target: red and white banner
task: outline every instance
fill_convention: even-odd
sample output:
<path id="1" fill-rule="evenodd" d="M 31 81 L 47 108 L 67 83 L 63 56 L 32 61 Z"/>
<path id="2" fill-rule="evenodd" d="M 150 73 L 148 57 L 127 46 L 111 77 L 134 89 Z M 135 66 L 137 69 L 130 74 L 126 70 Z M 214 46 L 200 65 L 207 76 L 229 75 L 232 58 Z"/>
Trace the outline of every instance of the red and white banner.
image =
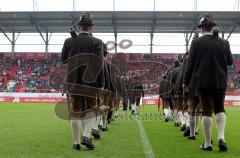
<path id="1" fill-rule="evenodd" d="M 25 102 L 42 103 L 49 103 L 61 101 L 65 100 L 66 96 L 61 94 L 62 93 L 23 93 L 7 92 L 3 92 L 1 93 L 0 94 L 0 102 Z"/>
<path id="2" fill-rule="evenodd" d="M 225 106 L 240 106 L 240 94 L 236 95 L 226 95 L 225 98 Z M 153 96 L 147 96 L 143 98 L 143 105 L 158 105 L 159 101 L 159 99 L 157 95 Z M 160 98 L 160 103 L 161 105 L 162 101 Z"/>
<path id="3" fill-rule="evenodd" d="M 13 92 L 11 93 L 3 92 L 5 93 L 0 93 L 0 102 L 24 102 L 43 103 L 51 103 L 60 101 L 64 101 L 66 98 L 65 94 L 63 97 L 61 93 L 17 93 Z M 225 105 L 228 106 L 240 106 L 240 94 L 238 95 L 226 95 L 225 100 Z M 155 96 L 147 96 L 142 99 L 143 106 L 144 105 L 158 105 L 159 101 L 158 95 L 153 95 Z M 160 101 L 160 105 L 162 103 L 161 99 Z"/>
<path id="4" fill-rule="evenodd" d="M 63 101 L 66 99 L 64 98 L 33 98 L 19 97 L 13 98 L 15 97 L 7 97 L 9 98 L 5 97 L 6 98 L 0 97 L 0 102 L 16 102 L 14 103 L 18 102 L 16 103 L 20 102 L 24 102 L 39 103 L 53 103 L 61 101 Z"/>
<path id="5" fill-rule="evenodd" d="M 32 98 L 66 98 L 66 97 L 64 94 L 63 97 L 61 93 L 27 93 L 11 92 L 1 92 L 0 95 L 0 97 L 14 97 L 14 98 L 18 97 L 21 98 L 19 97 Z"/>

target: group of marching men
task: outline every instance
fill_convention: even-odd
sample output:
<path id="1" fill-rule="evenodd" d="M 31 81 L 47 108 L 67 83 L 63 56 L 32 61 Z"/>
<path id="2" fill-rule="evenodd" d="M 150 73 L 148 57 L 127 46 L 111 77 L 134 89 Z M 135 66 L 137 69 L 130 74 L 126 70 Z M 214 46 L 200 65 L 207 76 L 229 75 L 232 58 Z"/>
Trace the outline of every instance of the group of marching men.
<path id="1" fill-rule="evenodd" d="M 104 131 L 108 130 L 107 125 L 114 117 L 121 98 L 128 97 L 134 113 L 140 103 L 140 99 L 143 94 L 143 88 L 139 79 L 131 81 L 127 81 L 119 75 L 117 65 L 113 60 L 110 62 L 106 60 L 107 51 L 103 41 L 91 35 L 92 31 L 93 21 L 92 16 L 88 13 L 83 13 L 78 22 L 79 30 L 78 34 L 71 32 L 72 37 L 66 39 L 63 45 L 61 59 L 62 63 L 67 65 L 67 75 L 64 82 L 65 88 L 69 96 L 69 116 L 73 139 L 73 149 L 80 150 L 80 143 L 90 149 L 95 148 L 91 138 L 91 134 L 95 139 L 100 139 L 99 128 Z M 182 59 L 174 63 L 174 69 L 166 73 L 163 77 L 172 84 L 166 84 L 167 93 L 160 93 L 160 97 L 162 98 L 164 107 L 165 120 L 174 119 L 176 126 L 180 126 L 189 140 L 196 140 L 197 127 L 199 119 L 199 113 L 201 112 L 205 142 L 200 148 L 206 151 L 213 151 L 211 138 L 212 132 L 212 113 L 215 112 L 218 132 L 218 144 L 220 151 L 227 151 L 227 145 L 225 141 L 224 133 L 226 121 L 226 116 L 224 108 L 224 102 L 225 92 L 227 85 L 227 66 L 233 64 L 229 43 L 225 40 L 221 39 L 214 35 L 213 29 L 216 25 L 213 21 L 213 17 L 209 15 L 205 15 L 200 21 L 198 28 L 200 28 L 203 36 L 195 39 L 192 42 L 189 54 L 187 52 Z"/>
<path id="2" fill-rule="evenodd" d="M 212 115 L 215 114 L 218 137 L 218 143 L 219 151 L 223 152 L 228 150 L 228 147 L 226 143 L 225 138 L 226 115 L 224 105 L 225 93 L 227 86 L 228 65 L 229 66 L 233 65 L 233 60 L 230 48 L 230 45 L 228 41 L 223 39 L 218 36 L 218 30 L 217 25 L 213 20 L 213 15 L 205 14 L 200 20 L 197 26 L 201 31 L 202 35 L 201 37 L 197 37 L 192 40 L 190 51 L 184 54 L 183 58 L 178 61 L 175 61 L 173 70 L 169 71 L 163 76 L 170 84 L 165 84 L 168 90 L 167 93 L 159 93 L 163 100 L 165 119 L 167 122 L 171 119 L 175 120 L 175 125 L 181 127 L 181 130 L 184 130 L 184 136 L 187 136 L 189 140 L 195 140 L 198 130 L 199 114 L 201 114 L 202 125 L 205 142 L 200 145 L 200 149 L 206 151 L 213 151 L 212 140 L 212 121 L 213 123 Z M 161 88 L 164 87 L 160 85 Z"/>
<path id="3" fill-rule="evenodd" d="M 99 130 L 105 131 L 109 130 L 107 124 L 111 122 L 116 115 L 116 112 L 120 99 L 124 92 L 123 78 L 119 76 L 117 68 L 111 62 L 107 60 L 107 53 L 106 45 L 101 41 L 103 40 L 97 38 L 92 35 L 93 19 L 91 14 L 87 13 L 83 13 L 78 22 L 79 34 L 74 29 L 70 29 L 70 33 L 72 37 L 66 39 L 62 49 L 61 60 L 64 68 L 66 66 L 66 75 L 64 81 L 64 89 L 67 93 L 68 99 L 67 105 L 69 110 L 69 117 L 73 139 L 73 150 L 80 150 L 82 145 L 86 146 L 89 149 L 94 149 L 95 147 L 91 138 L 99 139 L 101 138 Z"/>
<path id="4" fill-rule="evenodd" d="M 107 124 L 109 124 L 117 114 L 116 112 L 120 102 L 120 98 L 128 97 L 132 105 L 133 112 L 139 109 L 135 105 L 139 105 L 141 97 L 143 93 L 143 87 L 138 85 L 134 80 L 128 80 L 119 74 L 119 60 L 116 56 L 111 59 L 108 58 L 108 53 L 106 45 L 99 39 L 93 36 L 92 33 L 93 20 L 91 14 L 87 13 L 83 13 L 78 22 L 79 33 L 76 33 L 74 29 L 70 29 L 70 33 L 72 37 L 66 39 L 62 49 L 61 60 L 64 68 L 66 66 L 66 75 L 64 81 L 64 89 L 67 93 L 68 99 L 69 118 L 72 131 L 73 141 L 73 150 L 81 150 L 81 144 L 85 146 L 89 149 L 94 149 L 95 145 L 93 144 L 92 137 L 97 140 L 101 138 L 99 130 L 105 131 L 109 130 Z M 137 91 L 140 87 L 141 91 Z M 139 95 L 139 98 L 134 96 Z"/>
<path id="5" fill-rule="evenodd" d="M 117 116 L 117 111 L 119 107 L 120 102 L 123 98 L 127 98 L 131 106 L 132 114 L 139 113 L 140 100 L 142 96 L 144 96 L 143 86 L 135 79 L 127 79 L 123 76 L 119 76 L 119 68 L 115 65 L 119 65 L 115 62 L 120 62 L 116 59 L 112 59 L 108 58 L 108 52 L 105 44 L 103 44 L 103 51 L 104 57 L 102 70 L 101 71 L 102 75 L 98 75 L 98 78 L 102 78 L 103 83 L 101 89 L 97 88 L 90 90 L 91 95 L 84 95 L 88 93 L 83 90 L 71 90 L 75 89 L 68 85 L 68 91 L 70 111 L 70 122 L 72 127 L 73 141 L 74 139 L 73 149 L 80 150 L 80 143 L 85 146 L 89 149 L 93 149 L 96 147 L 93 143 L 92 138 L 95 140 L 99 140 L 101 137 L 100 131 L 104 132 L 108 131 L 108 126 Z M 89 87 L 80 86 L 79 84 L 79 88 L 87 88 Z M 75 95 L 77 91 L 80 95 Z M 78 87 L 78 84 L 73 86 Z M 80 128 L 82 128 L 82 133 L 80 129 Z"/>
<path id="6" fill-rule="evenodd" d="M 108 53 L 104 44 L 104 60 L 103 67 L 101 72 L 103 76 L 99 75 L 104 78 L 103 80 L 104 84 L 98 88 L 90 90 L 91 95 L 84 95 L 84 92 L 81 92 L 79 97 L 75 94 L 70 95 L 70 115 L 71 119 L 70 122 L 72 126 L 74 141 L 73 149 L 80 150 L 80 144 L 79 140 L 82 140 L 81 144 L 86 146 L 87 148 L 91 150 L 95 148 L 92 139 L 97 140 L 101 139 L 100 131 L 104 132 L 108 131 L 108 126 L 117 116 L 117 111 L 120 103 L 120 99 L 126 96 L 127 90 L 127 83 L 124 78 L 119 76 L 117 67 L 107 58 Z M 75 123 L 77 119 L 78 123 L 78 126 L 81 119 L 82 130 L 83 130 L 81 135 L 79 135 L 79 126 L 75 132 Z M 97 96 L 90 96 L 94 94 Z M 82 100 L 85 102 L 81 103 L 81 101 Z M 81 107 L 82 104 L 85 107 Z"/>
<path id="7" fill-rule="evenodd" d="M 167 71 L 163 76 L 163 79 L 169 82 L 170 83 L 169 85 L 165 85 L 165 87 L 161 86 L 161 88 L 166 88 L 165 93 L 160 94 L 160 98 L 162 99 L 163 103 L 163 114 L 165 122 L 172 121 L 173 119 L 175 127 L 180 127 L 180 130 L 184 132 L 184 136 L 188 138 L 188 139 L 195 140 L 196 138 L 196 134 L 198 134 L 198 123 L 200 118 L 201 112 L 199 99 L 197 95 L 196 89 L 191 89 L 191 91 L 187 92 L 183 89 L 182 84 L 183 86 L 183 77 L 186 66 L 189 53 L 190 52 L 186 52 L 180 60 L 176 60 L 174 63 L 173 69 L 171 71 Z"/>

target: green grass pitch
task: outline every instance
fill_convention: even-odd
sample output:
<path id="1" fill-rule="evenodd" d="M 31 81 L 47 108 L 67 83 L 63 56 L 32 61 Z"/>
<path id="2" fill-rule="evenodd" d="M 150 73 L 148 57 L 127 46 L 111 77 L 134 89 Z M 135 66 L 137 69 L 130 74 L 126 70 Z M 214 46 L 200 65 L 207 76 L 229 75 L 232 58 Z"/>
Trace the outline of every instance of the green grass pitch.
<path id="1" fill-rule="evenodd" d="M 102 133 L 102 139 L 94 142 L 96 149 L 92 151 L 88 151 L 84 146 L 80 152 L 72 150 L 72 140 L 69 122 L 59 119 L 54 112 L 54 104 L 18 103 L 0 103 L 0 158 L 84 158 L 143 158 L 147 156 L 144 153 L 144 146 L 142 143 L 138 126 L 137 121 L 129 117 L 125 117 L 125 113 L 121 112 L 119 117 L 109 125 L 109 131 Z M 227 116 L 226 139 L 229 147 L 229 151 L 224 153 L 219 153 L 217 145 L 217 132 L 215 123 L 214 121 L 213 130 L 214 152 L 204 152 L 199 149 L 199 144 L 203 142 L 203 135 L 201 125 L 200 128 L 200 135 L 198 136 L 196 141 L 188 141 L 183 135 L 178 128 L 174 127 L 173 122 L 166 123 L 158 117 L 157 119 L 142 119 L 142 121 L 146 134 L 156 158 L 240 158 L 240 107 L 230 107 L 225 109 L 227 110 Z M 156 115 L 160 115 L 155 106 L 143 107 L 142 112 L 143 116 L 152 113 Z"/>

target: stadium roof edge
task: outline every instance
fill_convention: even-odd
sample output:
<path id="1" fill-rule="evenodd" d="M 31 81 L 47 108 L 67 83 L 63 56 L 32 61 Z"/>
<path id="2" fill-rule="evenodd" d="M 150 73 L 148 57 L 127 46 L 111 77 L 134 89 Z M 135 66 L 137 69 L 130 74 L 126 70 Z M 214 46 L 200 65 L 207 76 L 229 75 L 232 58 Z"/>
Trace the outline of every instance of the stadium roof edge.
<path id="1" fill-rule="evenodd" d="M 198 19 L 207 11 L 138 11 L 90 11 L 94 16 L 94 32 L 99 33 L 191 33 L 197 23 Z M 57 33 L 67 33 L 69 27 L 75 24 L 82 12 L 80 11 L 60 11 L 20 12 L 14 12 L 0 12 L 0 31 L 7 33 L 17 32 L 26 33 L 46 32 Z M 240 33 L 239 23 L 240 23 L 240 11 L 213 11 L 211 12 L 206 12 L 213 15 L 216 22 L 221 30 L 225 33 Z"/>

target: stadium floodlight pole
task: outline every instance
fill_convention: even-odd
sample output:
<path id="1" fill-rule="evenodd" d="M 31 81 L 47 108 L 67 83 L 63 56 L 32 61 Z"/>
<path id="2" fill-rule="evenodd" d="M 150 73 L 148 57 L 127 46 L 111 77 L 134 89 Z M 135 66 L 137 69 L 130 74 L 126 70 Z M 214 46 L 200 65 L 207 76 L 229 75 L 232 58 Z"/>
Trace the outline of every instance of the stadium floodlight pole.
<path id="1" fill-rule="evenodd" d="M 151 33 L 150 34 L 150 54 L 154 53 L 153 52 L 153 35 L 155 34 Z"/>
<path id="2" fill-rule="evenodd" d="M 115 11 L 115 0 L 113 0 L 113 11 Z"/>
<path id="3" fill-rule="evenodd" d="M 45 48 L 45 56 L 48 52 L 49 40 L 49 35 L 47 34 L 49 34 L 47 30 L 46 35 Z"/>
<path id="4" fill-rule="evenodd" d="M 154 7 L 153 5 L 154 9 L 154 13 L 156 10 L 156 0 L 154 0 L 154 5 L 153 3 Z"/>
<path id="5" fill-rule="evenodd" d="M 16 43 L 15 38 L 15 30 L 12 34 L 12 50 L 10 51 L 15 52 L 15 41 Z"/>
<path id="6" fill-rule="evenodd" d="M 117 53 L 117 44 L 118 46 L 117 41 L 117 34 L 116 21 L 116 17 L 115 12 L 113 12 L 112 17 L 112 23 L 114 35 L 115 43 L 114 42 L 115 53 Z M 114 11 L 115 9 L 115 0 L 114 2 Z"/>
<path id="7" fill-rule="evenodd" d="M 20 31 L 17 35 L 16 37 L 16 32 L 14 31 L 12 35 L 12 52 L 15 52 L 15 48 L 16 42 L 20 34 Z"/>
<path id="8" fill-rule="evenodd" d="M 194 7 L 193 11 L 197 11 L 198 0 L 194 0 Z"/>
<path id="9" fill-rule="evenodd" d="M 38 7 L 37 0 L 33 0 L 33 11 L 38 11 Z"/>
<path id="10" fill-rule="evenodd" d="M 115 41 L 114 45 L 115 49 L 115 53 L 117 53 L 117 45 L 118 47 L 117 40 L 117 32 L 115 32 L 114 35 Z"/>
<path id="11" fill-rule="evenodd" d="M 185 35 L 185 39 L 186 45 L 185 43 L 186 49 L 186 53 L 188 51 L 189 41 L 188 37 L 188 33 L 186 31 Z"/>
<path id="12" fill-rule="evenodd" d="M 76 0 L 73 0 L 73 11 L 76 11 Z"/>
<path id="13" fill-rule="evenodd" d="M 237 0 L 237 11 L 239 11 L 239 0 Z"/>
<path id="14" fill-rule="evenodd" d="M 150 54 L 154 53 L 153 52 L 153 40 L 154 36 L 155 28 L 157 21 L 155 10 L 155 0 L 154 2 L 154 8 L 153 17 L 152 21 L 153 21 L 151 26 L 150 39 Z"/>

